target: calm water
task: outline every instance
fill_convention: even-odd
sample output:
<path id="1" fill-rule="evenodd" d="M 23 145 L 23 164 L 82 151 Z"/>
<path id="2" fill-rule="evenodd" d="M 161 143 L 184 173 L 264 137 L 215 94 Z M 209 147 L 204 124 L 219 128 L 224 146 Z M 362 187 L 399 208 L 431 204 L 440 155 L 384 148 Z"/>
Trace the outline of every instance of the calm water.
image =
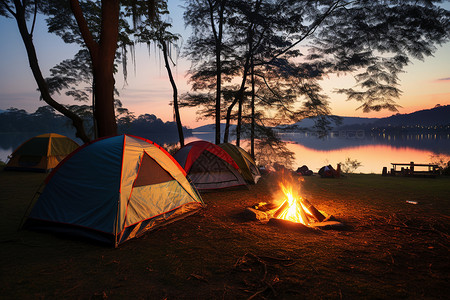
<path id="1" fill-rule="evenodd" d="M 450 135 L 422 135 L 386 136 L 367 136 L 360 132 L 332 133 L 324 139 L 320 139 L 313 135 L 299 134 L 282 134 L 283 139 L 288 142 L 287 148 L 295 154 L 294 169 L 305 164 L 316 173 L 322 166 L 329 164 L 335 166 L 338 162 L 343 162 L 348 158 L 361 162 L 362 166 L 356 169 L 355 173 L 372 173 L 381 174 L 383 166 L 390 169 L 392 163 L 408 163 L 412 161 L 419 163 L 431 163 L 434 156 L 439 155 L 450 159 Z M 0 135 L 0 160 L 5 162 L 14 149 L 34 134 L 29 135 Z M 186 139 L 186 143 L 199 139 L 213 141 L 214 135 L 210 133 L 194 133 L 194 137 Z"/>
<path id="2" fill-rule="evenodd" d="M 391 163 L 408 163 L 412 161 L 416 163 L 430 163 L 438 156 L 445 157 L 450 160 L 450 134 L 438 135 L 430 134 L 390 135 L 368 136 L 361 132 L 339 132 L 330 135 L 324 139 L 320 139 L 314 136 L 302 134 L 284 134 L 282 139 L 289 141 L 288 149 L 295 153 L 295 167 L 305 164 L 312 170 L 316 172 L 324 165 L 329 164 L 336 166 L 337 163 L 343 162 L 348 158 L 356 160 L 362 164 L 355 172 L 358 173 L 372 173 L 381 174 L 383 167 L 391 168 Z"/>
<path id="3" fill-rule="evenodd" d="M 391 168 L 391 163 L 408 163 L 412 161 L 416 163 L 429 163 L 433 161 L 433 157 L 438 155 L 446 158 L 450 161 L 450 134 L 438 135 L 431 134 L 407 135 L 391 135 L 369 136 L 361 131 L 349 131 L 345 132 L 335 132 L 322 139 L 310 134 L 296 133 L 286 133 L 282 134 L 282 139 L 288 142 L 287 148 L 295 154 L 295 161 L 293 165 L 294 170 L 305 164 L 316 173 L 322 166 L 330 164 L 336 167 L 337 163 L 343 162 L 348 158 L 361 162 L 361 166 L 355 170 L 355 173 L 370 173 L 381 174 L 383 167 Z M 194 136 L 198 139 L 213 141 L 214 135 L 210 133 L 194 133 Z"/>

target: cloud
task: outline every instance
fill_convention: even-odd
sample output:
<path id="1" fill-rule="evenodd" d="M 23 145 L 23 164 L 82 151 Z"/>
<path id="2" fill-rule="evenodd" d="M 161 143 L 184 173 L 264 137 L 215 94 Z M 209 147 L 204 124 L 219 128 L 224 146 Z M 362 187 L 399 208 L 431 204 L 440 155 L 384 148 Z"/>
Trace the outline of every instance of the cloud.
<path id="1" fill-rule="evenodd" d="M 437 82 L 446 81 L 450 81 L 450 77 L 445 77 L 447 78 L 441 78 L 434 80 Z"/>

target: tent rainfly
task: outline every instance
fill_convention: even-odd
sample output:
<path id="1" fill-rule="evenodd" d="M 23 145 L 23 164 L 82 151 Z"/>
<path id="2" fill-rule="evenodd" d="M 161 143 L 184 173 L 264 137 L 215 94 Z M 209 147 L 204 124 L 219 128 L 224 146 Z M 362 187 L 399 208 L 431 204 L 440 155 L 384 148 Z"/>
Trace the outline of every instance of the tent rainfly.
<path id="1" fill-rule="evenodd" d="M 65 136 L 53 133 L 48 133 L 33 137 L 22 144 L 14 150 L 4 170 L 32 171 L 43 172 L 47 172 L 56 167 L 60 161 L 62 161 L 66 156 L 79 147 L 77 143 L 71 139 Z"/>
<path id="2" fill-rule="evenodd" d="M 236 187 L 247 187 L 245 181 L 239 173 L 239 167 L 228 153 L 218 146 L 206 141 L 194 141 L 184 146 L 175 153 L 174 157 L 186 171 L 188 175 L 198 190 L 203 191 L 214 189 L 218 189 Z"/>
<path id="3" fill-rule="evenodd" d="M 242 148 L 238 146 L 234 145 L 230 143 L 225 143 L 218 145 L 223 149 L 230 155 L 239 167 L 240 173 L 245 180 L 250 183 L 256 184 L 261 177 L 260 171 L 255 162 L 249 153 Z"/>
<path id="4" fill-rule="evenodd" d="M 138 236 L 147 231 L 192 214 L 203 206 L 203 202 L 197 191 L 187 180 L 185 171 L 163 148 L 152 142 L 142 138 L 129 135 L 120 135 L 115 137 L 99 139 L 91 143 L 84 145 L 70 155 L 47 177 L 45 187 L 32 209 L 23 228 L 66 233 L 90 238 L 117 246 L 130 239 Z"/>

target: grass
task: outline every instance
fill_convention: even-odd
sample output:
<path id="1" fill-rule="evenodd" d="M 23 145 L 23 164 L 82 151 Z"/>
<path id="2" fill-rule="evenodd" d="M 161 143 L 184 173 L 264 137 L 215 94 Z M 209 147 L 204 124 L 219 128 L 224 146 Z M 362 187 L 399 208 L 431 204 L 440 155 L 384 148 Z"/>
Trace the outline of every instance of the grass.
<path id="1" fill-rule="evenodd" d="M 208 206 L 197 214 L 130 241 L 116 249 L 93 244 L 88 241 L 57 237 L 51 234 L 17 230 L 29 203 L 46 174 L 0 172 L 0 229 L 1 255 L 0 290 L 3 299 L 189 299 L 252 299 L 361 298 L 371 299 L 390 298 L 435 299 L 446 298 L 450 291 L 449 261 L 450 177 L 439 177 L 434 179 L 418 178 L 384 177 L 377 175 L 352 175 L 337 179 L 323 179 L 316 176 L 306 177 L 302 183 L 302 194 L 319 209 L 335 216 L 348 226 L 348 230 L 338 231 L 334 230 L 301 232 L 282 229 L 246 219 L 243 214 L 245 208 L 257 203 L 272 200 L 273 192 L 279 189 L 276 176 L 266 176 L 256 185 L 247 190 L 211 192 L 201 195 Z M 407 200 L 418 201 L 417 205 L 406 203 Z"/>

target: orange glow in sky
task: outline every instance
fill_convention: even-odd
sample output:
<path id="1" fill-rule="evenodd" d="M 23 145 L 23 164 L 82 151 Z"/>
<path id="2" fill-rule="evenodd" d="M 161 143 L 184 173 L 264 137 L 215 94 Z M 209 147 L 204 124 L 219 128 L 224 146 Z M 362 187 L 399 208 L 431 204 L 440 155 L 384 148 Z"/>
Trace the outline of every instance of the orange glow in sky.
<path id="1" fill-rule="evenodd" d="M 149 54 L 147 47 L 143 45 L 136 47 L 136 63 L 129 62 L 128 79 L 126 84 L 120 71 L 116 78 L 116 84 L 123 105 L 137 116 L 146 113 L 153 114 L 165 121 L 173 121 L 173 107 L 168 104 L 172 101 L 172 90 L 162 60 L 162 56 L 152 46 Z M 39 100 L 39 94 L 27 60 L 25 49 L 14 20 L 1 17 L 0 22 L 0 40 L 5 41 L 0 47 L 0 111 L 13 107 L 25 110 L 31 114 L 39 107 L 47 104 Z M 422 109 L 429 109 L 438 104 L 443 105 L 450 105 L 450 42 L 438 48 L 433 57 L 428 57 L 423 61 L 413 60 L 412 64 L 406 68 L 406 72 L 400 75 L 402 95 L 397 102 L 400 106 L 399 113 L 409 113 Z M 64 44 L 59 37 L 47 33 L 45 21 L 42 17 L 37 19 L 37 26 L 34 35 L 34 39 L 38 57 L 44 76 L 49 76 L 49 69 L 65 59 L 72 57 L 78 50 L 72 46 Z M 353 101 L 346 101 L 345 96 L 332 93 L 335 88 L 350 88 L 354 86 L 354 80 L 350 77 L 331 77 L 325 80 L 323 86 L 329 97 L 333 114 L 343 116 L 376 117 L 386 117 L 395 113 L 389 111 L 373 112 L 365 115 L 361 110 L 356 110 L 361 104 Z M 181 59 L 175 59 L 177 66 L 173 69 L 180 95 L 190 91 L 185 75 L 190 66 L 188 61 Z M 212 120 L 205 120 L 197 121 L 196 109 L 181 109 L 181 117 L 184 125 L 192 128 L 215 122 Z M 179 1 L 169 1 L 169 8 L 174 25 L 174 32 L 183 32 L 182 10 L 179 6 Z M 64 104 L 74 104 L 73 100 L 62 95 L 54 95 L 55 99 Z M 187 40 L 188 36 L 183 36 L 183 40 Z"/>

